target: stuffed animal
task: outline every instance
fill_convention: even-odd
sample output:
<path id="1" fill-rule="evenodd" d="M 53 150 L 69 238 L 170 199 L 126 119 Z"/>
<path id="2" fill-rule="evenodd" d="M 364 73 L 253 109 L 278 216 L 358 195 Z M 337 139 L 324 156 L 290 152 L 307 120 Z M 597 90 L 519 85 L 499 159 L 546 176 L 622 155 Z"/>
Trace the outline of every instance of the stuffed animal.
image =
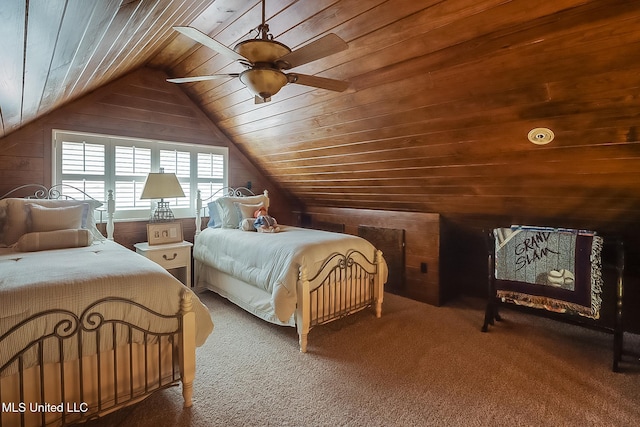
<path id="1" fill-rule="evenodd" d="M 255 219 L 254 224 L 255 229 L 259 232 L 269 232 L 271 233 L 280 231 L 276 219 L 269 215 L 265 207 L 261 207 L 255 211 L 254 216 Z"/>

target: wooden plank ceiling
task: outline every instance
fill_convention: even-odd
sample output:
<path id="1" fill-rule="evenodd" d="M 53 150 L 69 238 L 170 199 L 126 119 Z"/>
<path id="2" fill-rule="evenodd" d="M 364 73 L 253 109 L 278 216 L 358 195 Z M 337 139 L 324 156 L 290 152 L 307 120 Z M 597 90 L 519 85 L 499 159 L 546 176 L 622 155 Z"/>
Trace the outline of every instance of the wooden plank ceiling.
<path id="1" fill-rule="evenodd" d="M 636 221 L 640 216 L 638 112 L 640 108 L 640 1 L 557 0 L 553 1 L 507 0 L 266 0 L 266 15 L 273 36 L 294 49 L 332 31 L 348 42 L 349 49 L 294 69 L 302 73 L 350 81 L 350 89 L 341 93 L 288 84 L 268 103 L 257 105 L 238 79 L 225 79 L 181 85 L 188 95 L 266 174 L 307 205 L 437 212 L 447 215 L 499 215 L 507 221 L 553 221 L 567 225 Z M 170 78 L 242 71 L 241 66 L 173 31 L 171 25 L 193 25 L 229 47 L 249 36 L 249 31 L 260 23 L 260 3 L 256 0 L 153 1 L 149 0 L 88 2 L 11 0 L 0 7 L 2 40 L 13 40 L 0 63 L 0 106 L 2 114 L 2 134 L 8 134 L 29 121 L 133 69 L 144 65 L 164 70 Z M 528 131 L 541 126 L 554 130 L 556 139 L 545 147 L 528 142 Z"/>
<path id="2" fill-rule="evenodd" d="M 270 103 L 257 105 L 237 78 L 189 84 L 184 88 L 226 134 L 270 176 L 307 204 L 465 214 L 509 215 L 512 220 L 554 221 L 589 225 L 593 218 L 618 221 L 621 210 L 638 218 L 639 181 L 634 172 L 640 170 L 637 124 L 640 66 L 637 53 L 640 40 L 640 2 L 567 0 L 544 2 L 491 0 L 425 1 L 403 0 L 326 0 L 310 1 L 267 0 L 267 20 L 276 39 L 294 48 L 332 31 L 347 41 L 350 49 L 295 69 L 305 73 L 346 80 L 352 84 L 345 94 L 288 84 Z M 149 63 L 174 77 L 238 71 L 239 66 L 203 47 L 177 56 L 175 48 L 164 50 Z M 259 10 L 255 7 L 237 13 L 210 35 L 231 47 L 260 21 Z M 532 144 L 527 138 L 528 131 L 541 126 L 553 130 L 557 139 L 545 147 Z M 186 43 L 181 35 L 173 44 Z"/>
<path id="3" fill-rule="evenodd" d="M 190 22 L 202 15 L 214 22 L 224 20 L 231 11 L 227 9 L 208 8 L 214 0 L 101 0 L 97 1 L 75 0 L 3 0 L 0 6 L 0 39 L 2 43 L 2 59 L 0 63 L 0 137 L 8 134 L 37 118 L 143 65 L 176 34 L 171 27 L 177 22 Z M 227 0 L 219 3 L 234 3 Z"/>

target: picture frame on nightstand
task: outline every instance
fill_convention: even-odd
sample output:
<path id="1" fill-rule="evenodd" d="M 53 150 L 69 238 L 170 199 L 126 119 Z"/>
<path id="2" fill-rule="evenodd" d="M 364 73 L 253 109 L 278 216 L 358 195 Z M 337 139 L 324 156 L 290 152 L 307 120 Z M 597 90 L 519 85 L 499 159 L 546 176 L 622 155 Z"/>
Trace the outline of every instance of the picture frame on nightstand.
<path id="1" fill-rule="evenodd" d="M 157 245 L 171 243 L 183 242 L 183 235 L 182 222 L 168 222 L 148 223 L 147 225 L 148 245 Z"/>

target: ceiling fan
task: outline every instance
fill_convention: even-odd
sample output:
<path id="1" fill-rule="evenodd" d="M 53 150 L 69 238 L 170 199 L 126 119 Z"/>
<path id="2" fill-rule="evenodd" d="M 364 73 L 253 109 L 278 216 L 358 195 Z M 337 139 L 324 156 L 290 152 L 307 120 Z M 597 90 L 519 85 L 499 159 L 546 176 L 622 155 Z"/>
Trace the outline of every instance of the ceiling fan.
<path id="1" fill-rule="evenodd" d="M 343 50 L 347 49 L 347 43 L 333 32 L 294 51 L 284 44 L 274 40 L 265 21 L 265 0 L 262 0 L 262 22 L 254 31 L 258 33 L 255 38 L 241 41 L 232 49 L 215 40 L 193 27 L 179 26 L 173 28 L 188 37 L 219 53 L 239 62 L 246 69 L 240 73 L 220 74 L 166 79 L 173 83 L 184 83 L 204 81 L 222 78 L 233 78 L 238 77 L 254 96 L 256 104 L 270 101 L 272 95 L 276 94 L 286 83 L 293 83 L 340 92 L 348 88 L 349 82 L 293 72 L 285 74 L 283 71 L 308 63 Z"/>

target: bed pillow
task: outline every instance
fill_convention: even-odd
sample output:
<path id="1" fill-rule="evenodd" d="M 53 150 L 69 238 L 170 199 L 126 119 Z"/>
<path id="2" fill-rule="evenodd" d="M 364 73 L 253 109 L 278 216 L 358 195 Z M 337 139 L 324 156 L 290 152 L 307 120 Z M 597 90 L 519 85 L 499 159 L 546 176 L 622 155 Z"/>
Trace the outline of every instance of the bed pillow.
<path id="1" fill-rule="evenodd" d="M 261 201 L 268 210 L 269 205 L 269 201 L 267 197 L 263 195 L 257 195 L 259 196 L 236 197 L 223 197 L 219 198 L 215 201 L 218 205 L 222 224 L 222 228 L 238 228 L 241 219 L 238 213 L 238 211 L 234 204 L 235 202 L 246 204 L 259 204 Z"/>
<path id="2" fill-rule="evenodd" d="M 7 215 L 3 242 L 5 246 L 12 246 L 21 236 L 27 232 L 27 224 L 28 212 L 26 208 L 24 199 L 10 198 L 12 199 L 6 199 L 6 215 Z"/>
<path id="3" fill-rule="evenodd" d="M 61 230 L 38 232 L 33 232 L 27 233 L 20 237 L 14 246 L 14 250 L 21 252 L 28 252 L 68 248 L 83 247 L 91 245 L 93 240 L 91 232 L 87 229 L 65 229 Z"/>
<path id="4" fill-rule="evenodd" d="M 222 228 L 222 222 L 220 216 L 218 204 L 214 201 L 207 203 L 209 214 L 209 221 L 206 227 L 213 228 Z"/>
<path id="5" fill-rule="evenodd" d="M 28 202 L 27 206 L 30 210 L 30 220 L 28 223 L 28 230 L 31 232 L 46 232 L 51 231 L 83 228 L 83 221 L 86 225 L 86 219 L 89 208 L 88 202 L 72 206 L 50 207 L 42 206 Z"/>
<path id="6" fill-rule="evenodd" d="M 3 200 L 6 204 L 6 222 L 4 230 L 4 238 L 0 242 L 0 246 L 11 246 L 24 234 L 30 231 L 30 210 L 26 204 L 35 204 L 46 207 L 64 207 L 77 205 L 88 204 L 89 208 L 83 218 L 82 228 L 87 228 L 91 233 L 94 240 L 103 240 L 105 239 L 97 228 L 94 215 L 94 210 L 103 205 L 101 202 L 94 200 L 61 200 L 39 199 L 9 198 Z"/>

